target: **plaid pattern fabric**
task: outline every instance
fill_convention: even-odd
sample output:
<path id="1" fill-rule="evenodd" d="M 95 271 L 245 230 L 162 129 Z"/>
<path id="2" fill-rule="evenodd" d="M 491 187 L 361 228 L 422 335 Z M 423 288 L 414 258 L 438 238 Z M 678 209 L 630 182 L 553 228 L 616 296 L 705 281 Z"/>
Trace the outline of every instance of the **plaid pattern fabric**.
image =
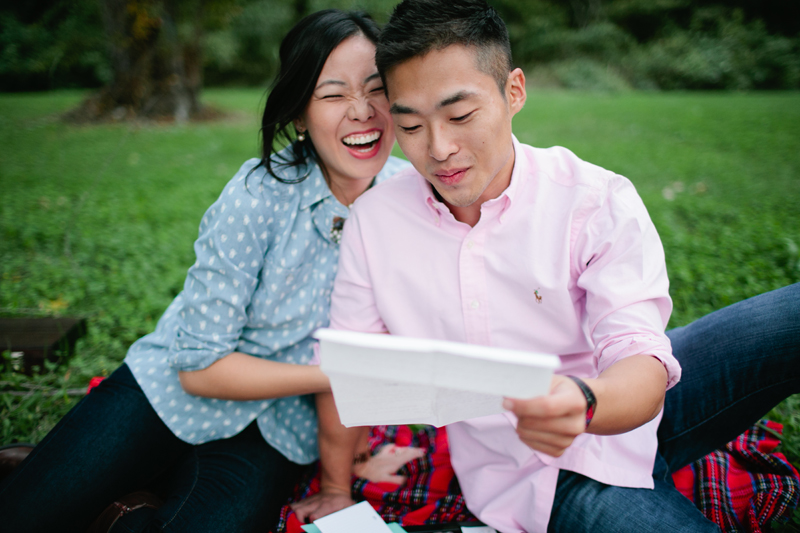
<path id="1" fill-rule="evenodd" d="M 673 479 L 678 490 L 697 505 L 706 517 L 718 524 L 725 533 L 758 533 L 771 530 L 772 521 L 784 522 L 798 505 L 800 498 L 800 476 L 783 454 L 774 451 L 780 442 L 775 435 L 781 433 L 783 425 L 769 421 L 762 421 L 763 425 L 776 433 L 774 434 L 756 425 L 721 449 L 716 451 L 674 473 Z"/>
<path id="2" fill-rule="evenodd" d="M 394 443 L 400 446 L 412 446 L 421 448 L 427 451 L 426 455 L 407 464 L 399 473 L 408 477 L 407 481 L 401 488 L 391 484 L 375 483 L 359 478 L 353 477 L 353 496 L 357 501 L 368 500 L 386 522 L 398 522 L 402 525 L 416 525 L 452 522 L 468 522 L 477 520 L 466 508 L 458 481 L 450 463 L 449 448 L 446 431 L 430 426 L 378 426 L 371 429 L 370 446 L 373 453 L 386 444 Z M 295 501 L 319 492 L 319 470 L 316 466 L 307 480 L 296 487 L 291 501 Z M 299 522 L 287 504 L 282 510 L 279 524 L 275 529 L 275 533 L 302 533 Z"/>
<path id="3" fill-rule="evenodd" d="M 679 491 L 695 503 L 701 511 L 727 533 L 770 531 L 771 521 L 786 521 L 792 510 L 797 507 L 800 494 L 800 475 L 781 453 L 773 452 L 779 443 L 775 436 L 756 425 L 723 448 L 674 473 L 673 478 Z M 457 479 L 450 463 L 446 431 L 427 426 L 378 426 L 371 430 L 370 446 L 373 453 L 386 444 L 394 443 L 400 446 L 415 446 L 427 450 L 426 456 L 408 463 L 400 472 L 409 478 L 403 487 L 371 482 L 353 477 L 353 496 L 358 501 L 367 500 L 387 522 L 398 522 L 402 525 L 415 525 L 477 520 L 466 508 Z M 316 466 L 306 480 L 297 486 L 290 501 L 297 501 L 319 491 L 319 470 Z M 287 504 L 283 509 L 275 533 L 303 533 L 300 524 Z M 765 426 L 778 434 L 783 430 L 781 424 L 765 421 Z"/>

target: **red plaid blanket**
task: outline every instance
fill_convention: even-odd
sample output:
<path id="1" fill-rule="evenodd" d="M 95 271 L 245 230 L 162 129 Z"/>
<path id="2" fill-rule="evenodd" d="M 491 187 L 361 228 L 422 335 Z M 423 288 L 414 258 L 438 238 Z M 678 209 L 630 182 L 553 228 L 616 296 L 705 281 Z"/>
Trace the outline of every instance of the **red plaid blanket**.
<path id="1" fill-rule="evenodd" d="M 774 521 L 785 522 L 798 505 L 800 497 L 800 477 L 797 471 L 781 452 L 773 452 L 780 442 L 777 437 L 759 426 L 755 426 L 722 448 L 672 474 L 675 485 L 682 494 L 694 502 L 706 517 L 718 524 L 725 533 L 771 531 L 770 524 Z M 782 425 L 771 421 L 762 421 L 763 425 L 778 434 L 782 433 Z"/>
<path id="2" fill-rule="evenodd" d="M 754 427 L 721 449 L 678 471 L 673 476 L 677 488 L 697 505 L 700 510 L 727 533 L 769 531 L 771 521 L 785 521 L 798 503 L 800 496 L 800 475 L 781 453 L 774 452 L 779 440 L 760 427 Z M 380 426 L 372 429 L 370 443 L 373 453 L 384 444 L 395 443 L 400 446 L 415 446 L 428 450 L 426 456 L 408 463 L 400 473 L 409 477 L 404 486 L 373 483 L 363 479 L 353 477 L 353 495 L 357 501 L 368 500 L 387 522 L 399 522 L 402 526 L 477 520 L 466 508 L 457 479 L 450 464 L 446 432 L 432 427 Z M 296 487 L 291 501 L 296 501 L 319 491 L 319 470 L 315 467 L 308 478 Z M 283 509 L 276 533 L 303 533 L 300 524 L 287 504 Z M 766 426 L 780 434 L 783 426 L 773 422 L 766 422 Z"/>

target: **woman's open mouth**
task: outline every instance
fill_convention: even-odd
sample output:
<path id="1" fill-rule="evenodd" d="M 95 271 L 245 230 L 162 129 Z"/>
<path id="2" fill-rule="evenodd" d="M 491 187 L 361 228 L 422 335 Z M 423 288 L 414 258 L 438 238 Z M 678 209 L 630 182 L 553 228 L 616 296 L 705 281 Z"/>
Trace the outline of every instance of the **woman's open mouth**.
<path id="1" fill-rule="evenodd" d="M 377 153 L 381 143 L 382 131 L 378 130 L 373 130 L 368 132 L 351 134 L 343 138 L 342 142 L 351 154 L 360 159 L 364 159 L 372 157 Z"/>

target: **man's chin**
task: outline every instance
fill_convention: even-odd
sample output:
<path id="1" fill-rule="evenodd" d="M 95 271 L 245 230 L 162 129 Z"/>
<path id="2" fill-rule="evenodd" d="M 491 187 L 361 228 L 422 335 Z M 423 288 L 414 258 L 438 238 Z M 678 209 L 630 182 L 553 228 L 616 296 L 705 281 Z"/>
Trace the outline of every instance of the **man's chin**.
<path id="1" fill-rule="evenodd" d="M 439 195 L 444 201 L 446 205 L 459 208 L 466 208 L 471 206 L 477 202 L 477 198 L 469 196 L 456 194 L 442 194 L 438 190 Z"/>

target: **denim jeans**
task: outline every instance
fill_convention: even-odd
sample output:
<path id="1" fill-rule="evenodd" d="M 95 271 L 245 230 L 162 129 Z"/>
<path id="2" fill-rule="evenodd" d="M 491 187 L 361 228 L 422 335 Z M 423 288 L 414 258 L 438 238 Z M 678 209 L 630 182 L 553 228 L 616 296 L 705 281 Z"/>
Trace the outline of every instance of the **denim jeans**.
<path id="1" fill-rule="evenodd" d="M 670 473 L 721 447 L 747 429 L 783 399 L 800 391 L 800 284 L 796 284 L 737 303 L 710 314 L 686 326 L 667 332 L 682 370 L 682 380 L 666 393 L 664 415 L 658 430 L 659 450 L 654 470 L 655 490 L 622 488 L 605 485 L 575 473 L 561 471 L 549 531 L 575 533 L 586 531 L 618 533 L 627 532 L 716 532 L 720 529 L 708 520 L 672 486 Z"/>
<path id="2" fill-rule="evenodd" d="M 138 531 L 233 532 L 257 531 L 264 533 L 277 522 L 277 513 L 305 468 L 291 462 L 264 441 L 255 421 L 237 436 L 193 446 L 180 440 L 161 421 L 124 363 L 69 412 L 0 486 L 0 523 L 3 530 L 11 532 L 36 531 L 83 532 L 108 505 L 125 494 L 146 488 L 155 492 L 166 501 L 159 509 L 141 509 L 124 516 L 113 527 L 113 532 Z"/>

